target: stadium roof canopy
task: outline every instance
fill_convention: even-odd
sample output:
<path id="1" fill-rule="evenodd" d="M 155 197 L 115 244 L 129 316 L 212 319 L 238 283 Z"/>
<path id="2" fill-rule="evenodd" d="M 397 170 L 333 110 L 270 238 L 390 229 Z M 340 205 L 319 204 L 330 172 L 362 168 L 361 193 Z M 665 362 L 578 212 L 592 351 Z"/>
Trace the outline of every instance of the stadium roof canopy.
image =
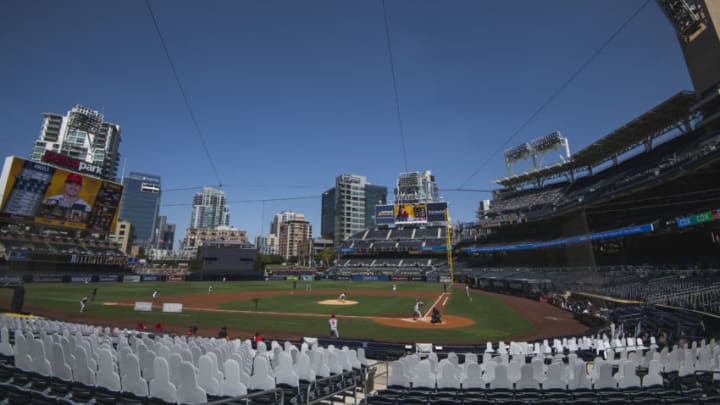
<path id="1" fill-rule="evenodd" d="M 662 135 L 679 122 L 691 116 L 691 107 L 696 100 L 694 92 L 681 91 L 650 110 L 576 153 L 567 161 L 522 174 L 504 178 L 496 181 L 500 185 L 508 187 L 561 176 L 567 173 L 596 166 L 636 147 L 646 141 L 651 140 Z"/>

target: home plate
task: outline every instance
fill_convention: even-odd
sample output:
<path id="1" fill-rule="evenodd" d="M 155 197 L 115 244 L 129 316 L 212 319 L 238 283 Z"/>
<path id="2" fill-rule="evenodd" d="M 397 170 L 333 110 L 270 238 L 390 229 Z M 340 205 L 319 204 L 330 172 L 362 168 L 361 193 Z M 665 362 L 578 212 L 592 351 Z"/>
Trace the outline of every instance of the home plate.
<path id="1" fill-rule="evenodd" d="M 402 321 L 412 323 L 419 323 L 422 321 L 420 321 L 416 318 L 401 318 Z M 424 323 L 426 322 L 425 318 L 424 317 L 422 322 Z"/>

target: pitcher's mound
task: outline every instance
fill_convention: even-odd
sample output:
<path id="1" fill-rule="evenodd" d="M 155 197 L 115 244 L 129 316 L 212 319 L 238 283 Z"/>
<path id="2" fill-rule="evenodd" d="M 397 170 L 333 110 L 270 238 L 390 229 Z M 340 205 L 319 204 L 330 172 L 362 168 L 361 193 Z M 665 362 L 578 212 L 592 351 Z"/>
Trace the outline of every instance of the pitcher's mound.
<path id="1" fill-rule="evenodd" d="M 357 301 L 347 300 L 343 301 L 336 299 L 332 299 L 328 300 L 325 300 L 317 302 L 322 305 L 354 305 L 358 303 Z"/>

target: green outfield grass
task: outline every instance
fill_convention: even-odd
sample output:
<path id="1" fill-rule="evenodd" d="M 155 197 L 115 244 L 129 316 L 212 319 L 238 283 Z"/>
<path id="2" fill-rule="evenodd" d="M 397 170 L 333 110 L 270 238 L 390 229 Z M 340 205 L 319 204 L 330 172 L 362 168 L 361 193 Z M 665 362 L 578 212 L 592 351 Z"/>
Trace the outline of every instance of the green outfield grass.
<path id="1" fill-rule="evenodd" d="M 206 294 L 211 283 L 215 293 L 236 292 L 282 291 L 288 294 L 260 298 L 257 312 L 268 311 L 325 314 L 335 313 L 340 315 L 339 329 L 342 337 L 416 342 L 423 341 L 442 343 L 478 343 L 528 334 L 533 331 L 533 326 L 523 318 L 494 297 L 475 294 L 470 302 L 462 290 L 455 290 L 444 313 L 470 318 L 477 323 L 469 327 L 453 329 L 413 329 L 384 326 L 370 320 L 342 318 L 343 315 L 381 316 L 388 315 L 402 315 L 411 316 L 414 303 L 413 297 L 373 296 L 352 293 L 361 290 L 382 290 L 391 295 L 391 282 L 336 282 L 330 281 L 312 282 L 313 295 L 305 295 L 305 282 L 297 281 L 296 294 L 290 294 L 293 289 L 292 282 L 271 281 L 267 282 L 202 282 L 102 284 L 26 284 L 25 305 L 36 308 L 46 308 L 56 313 L 75 315 L 79 314 L 79 300 L 98 287 L 97 300 L 89 304 L 87 316 L 106 319 L 109 326 L 113 320 L 119 320 L 186 327 L 191 324 L 198 324 L 201 334 L 212 335 L 223 325 L 232 330 L 255 331 L 310 336 L 323 336 L 329 333 L 327 317 L 273 316 L 260 313 L 229 313 L 186 310 L 181 314 L 167 314 L 157 311 L 150 313 L 136 312 L 129 306 L 104 306 L 103 302 L 136 301 L 150 301 L 152 292 L 156 289 L 160 291 L 163 302 L 172 302 L 172 296 Z M 443 284 L 400 282 L 398 286 L 400 291 L 428 292 L 440 295 Z M 324 299 L 337 299 L 339 291 L 347 291 L 349 300 L 358 301 L 358 306 L 327 306 L 316 303 Z M 254 312 L 255 304 L 251 299 L 223 304 L 221 308 Z M 433 299 L 425 299 L 426 309 L 432 304 Z M 320 294 L 320 289 L 334 292 Z"/>

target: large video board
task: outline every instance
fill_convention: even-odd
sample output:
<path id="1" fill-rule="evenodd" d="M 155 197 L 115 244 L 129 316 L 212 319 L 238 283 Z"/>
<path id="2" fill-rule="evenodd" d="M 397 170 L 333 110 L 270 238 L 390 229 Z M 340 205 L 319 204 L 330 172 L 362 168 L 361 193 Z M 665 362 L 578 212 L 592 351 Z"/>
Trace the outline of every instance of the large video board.
<path id="1" fill-rule="evenodd" d="M 447 202 L 439 202 L 435 203 L 424 203 L 385 205 L 376 205 L 375 218 L 376 225 L 387 224 L 402 224 L 415 223 L 438 222 L 445 222 L 446 218 Z"/>
<path id="2" fill-rule="evenodd" d="M 427 222 L 443 222 L 447 221 L 446 212 L 448 208 L 447 202 L 438 202 L 434 203 L 427 203 Z"/>
<path id="3" fill-rule="evenodd" d="M 11 156 L 6 158 L 0 178 L 0 188 L 2 195 L 0 202 L 0 217 L 49 225 L 78 229 L 84 229 L 102 232 L 113 232 L 119 215 L 119 205 L 122 194 L 122 185 L 69 171 Z"/>
<path id="4" fill-rule="evenodd" d="M 394 211 L 395 223 L 422 223 L 427 222 L 427 205 L 423 202 L 418 204 L 395 204 Z"/>

